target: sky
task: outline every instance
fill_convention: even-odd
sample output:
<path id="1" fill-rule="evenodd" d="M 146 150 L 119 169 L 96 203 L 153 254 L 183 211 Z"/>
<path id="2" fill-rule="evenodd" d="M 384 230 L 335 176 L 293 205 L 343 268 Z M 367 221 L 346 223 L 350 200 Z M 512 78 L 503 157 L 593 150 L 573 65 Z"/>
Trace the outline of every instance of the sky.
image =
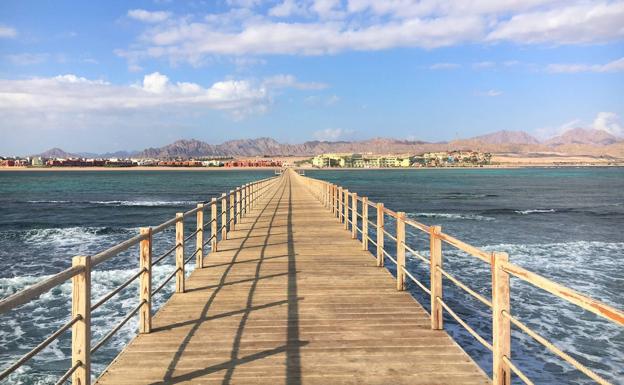
<path id="1" fill-rule="evenodd" d="M 552 0 L 385 0 L 360 0 L 62 1 L 3 0 L 0 4 L 0 155 L 28 155 L 58 146 L 67 151 L 100 152 L 143 149 L 191 138 L 217 143 L 232 139 L 270 136 L 282 142 L 297 143 L 309 140 L 358 140 L 376 137 L 433 141 L 466 138 L 500 130 L 523 130 L 544 139 L 575 127 L 602 129 L 621 136 L 624 132 L 624 1 Z"/>

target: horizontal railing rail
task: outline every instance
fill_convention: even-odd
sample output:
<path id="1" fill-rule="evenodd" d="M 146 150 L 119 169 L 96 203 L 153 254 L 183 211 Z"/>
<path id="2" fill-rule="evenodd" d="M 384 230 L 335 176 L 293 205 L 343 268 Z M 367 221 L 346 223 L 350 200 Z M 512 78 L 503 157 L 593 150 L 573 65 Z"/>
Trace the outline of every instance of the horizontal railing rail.
<path id="1" fill-rule="evenodd" d="M 219 241 L 226 240 L 229 234 L 249 211 L 256 206 L 257 202 L 280 177 L 271 177 L 240 186 L 226 194 L 221 195 L 221 215 L 218 215 L 218 201 L 215 197 L 209 201 L 200 203 L 194 208 L 185 212 L 177 213 L 175 217 L 153 227 L 141 228 L 139 234 L 92 256 L 78 256 L 73 258 L 72 266 L 29 287 L 0 300 L 0 314 L 6 313 L 38 298 L 43 294 L 68 281 L 72 280 L 72 318 L 26 354 L 0 372 L 0 381 L 6 378 L 64 334 L 71 329 L 71 343 L 72 349 L 71 366 L 59 379 L 57 384 L 62 384 L 71 378 L 72 384 L 89 385 L 91 380 L 91 355 L 95 353 L 103 346 L 133 317 L 139 313 L 139 333 L 151 333 L 152 298 L 166 287 L 175 277 L 176 284 L 175 293 L 185 293 L 185 265 L 195 257 L 195 269 L 202 269 L 205 255 L 204 248 L 209 242 L 213 252 L 218 250 Z M 95 267 L 128 250 L 135 246 L 139 246 L 140 269 L 121 284 L 91 304 L 91 275 Z M 94 344 L 91 344 L 91 314 L 138 279 L 139 283 L 139 302 L 120 322 Z M 175 225 L 175 244 L 154 259 L 152 252 L 153 236 L 160 233 Z M 166 276 L 156 288 L 152 290 L 152 268 L 158 264 L 175 252 L 175 269 Z M 196 216 L 196 228 L 188 235 L 184 236 L 184 220 L 192 216 Z M 185 258 L 185 244 L 194 237 L 196 241 L 195 251 Z M 204 242 L 204 232 L 209 225 L 211 235 Z M 204 212 L 210 209 L 211 219 L 204 222 Z M 226 201 L 229 196 L 229 205 Z"/>
<path id="2" fill-rule="evenodd" d="M 430 320 L 432 329 L 443 329 L 443 315 L 444 311 L 486 348 L 492 352 L 493 362 L 493 384 L 498 385 L 510 385 L 512 373 L 525 383 L 532 384 L 532 380 L 511 361 L 511 325 L 516 327 L 572 366 L 600 384 L 609 384 L 608 381 L 537 333 L 512 315 L 510 308 L 510 277 L 514 277 L 620 326 L 624 326 L 624 312 L 559 284 L 510 262 L 506 252 L 487 252 L 443 232 L 440 226 L 429 226 L 406 217 L 404 213 L 391 210 L 382 203 L 374 202 L 335 184 L 308 177 L 302 177 L 311 192 L 343 225 L 345 230 L 350 230 L 353 239 L 357 239 L 357 233 L 361 234 L 362 249 L 368 251 L 370 243 L 375 246 L 377 266 L 384 267 L 386 258 L 396 265 L 397 290 L 405 290 L 407 278 L 430 297 Z M 491 271 L 492 298 L 487 298 L 471 288 L 464 282 L 443 269 L 442 243 L 451 246 L 488 265 Z M 444 300 L 442 289 L 442 279 L 448 280 L 491 310 L 492 318 L 492 341 L 488 341 L 462 319 Z M 410 247 L 406 239 L 406 225 L 427 235 L 429 239 L 429 256 L 425 257 Z M 428 287 L 406 268 L 405 256 L 407 250 L 428 268 L 430 281 Z M 392 240 L 396 248 L 394 257 L 385 247 L 386 238 Z M 393 218 L 395 222 L 394 234 L 386 227 L 385 217 Z M 376 213 L 374 221 L 369 218 L 369 211 L 372 207 Z M 375 229 L 375 237 L 370 235 L 369 226 Z"/>

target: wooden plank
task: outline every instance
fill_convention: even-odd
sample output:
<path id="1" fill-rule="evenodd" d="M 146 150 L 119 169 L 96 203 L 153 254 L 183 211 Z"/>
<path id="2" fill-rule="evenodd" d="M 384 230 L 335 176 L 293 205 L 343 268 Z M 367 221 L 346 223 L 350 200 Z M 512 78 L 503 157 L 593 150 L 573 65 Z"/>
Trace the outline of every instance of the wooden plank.
<path id="1" fill-rule="evenodd" d="M 342 230 L 345 224 L 335 221 L 334 215 L 345 217 L 345 192 L 331 187 L 326 198 L 292 171 L 286 171 L 278 182 L 265 190 L 255 189 L 256 203 L 241 219 L 235 230 L 219 243 L 219 251 L 210 253 L 201 269 L 195 270 L 186 281 L 185 293 L 177 293 L 154 315 L 152 332 L 135 338 L 98 380 L 98 384 L 298 384 L 489 384 L 489 378 L 444 331 L 431 330 L 428 313 L 406 292 L 397 291 L 389 272 L 376 266 L 376 258 L 361 247 L 362 243 Z M 336 208 L 334 213 L 323 208 L 325 198 Z"/>

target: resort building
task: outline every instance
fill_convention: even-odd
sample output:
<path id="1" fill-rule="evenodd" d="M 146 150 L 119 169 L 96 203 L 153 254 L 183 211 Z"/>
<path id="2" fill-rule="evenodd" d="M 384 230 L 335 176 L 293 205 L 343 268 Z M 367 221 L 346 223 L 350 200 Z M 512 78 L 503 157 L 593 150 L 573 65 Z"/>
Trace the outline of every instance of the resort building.
<path id="1" fill-rule="evenodd" d="M 412 157 L 408 155 L 377 155 L 369 154 L 347 153 L 329 153 L 318 155 L 312 159 L 312 163 L 314 167 L 323 168 L 330 167 L 353 168 L 379 168 L 402 167 L 410 167 L 412 163 Z"/>
<path id="2" fill-rule="evenodd" d="M 491 164 L 491 154 L 473 151 L 452 151 L 448 152 L 444 152 L 431 152 L 423 154 L 416 162 L 422 166 L 435 167 L 471 166 Z"/>

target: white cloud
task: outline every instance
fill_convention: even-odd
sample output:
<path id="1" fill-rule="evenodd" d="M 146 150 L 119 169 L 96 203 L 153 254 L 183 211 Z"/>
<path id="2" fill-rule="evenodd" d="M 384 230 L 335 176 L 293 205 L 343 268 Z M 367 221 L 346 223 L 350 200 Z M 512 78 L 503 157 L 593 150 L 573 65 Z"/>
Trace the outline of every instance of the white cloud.
<path id="1" fill-rule="evenodd" d="M 496 97 L 502 95 L 503 93 L 503 92 L 498 90 L 490 89 L 491 90 L 483 91 L 479 91 L 475 93 L 478 96 L 492 97 Z"/>
<path id="2" fill-rule="evenodd" d="M 461 65 L 456 63 L 436 63 L 429 66 L 429 69 L 436 70 L 456 69 L 461 67 Z"/>
<path id="3" fill-rule="evenodd" d="M 624 1 L 614 1 L 608 2 L 602 1 L 600 2 L 583 2 L 562 7 L 544 10 L 540 10 L 513 15 L 509 20 L 500 22 L 496 26 L 488 35 L 486 39 L 492 41 L 505 40 L 525 44 L 541 43 L 554 44 L 570 44 L 602 42 L 618 39 L 624 37 L 624 29 L 622 25 L 624 18 Z"/>
<path id="4" fill-rule="evenodd" d="M 547 66 L 547 71 L 555 73 L 568 73 L 591 72 L 601 73 L 606 72 L 617 72 L 624 71 L 624 57 L 605 64 L 578 64 L 580 63 L 572 64 L 551 64 Z"/>
<path id="5" fill-rule="evenodd" d="M 0 80 L 0 114 L 7 119 L 0 127 L 11 121 L 14 127 L 19 127 L 26 122 L 32 122 L 32 116 L 37 115 L 41 126 L 45 127 L 47 119 L 53 116 L 56 120 L 64 118 L 69 124 L 78 115 L 89 117 L 93 121 L 102 116 L 123 116 L 128 113 L 139 113 L 144 115 L 147 122 L 153 116 L 152 112 L 178 112 L 185 111 L 193 114 L 208 110 L 226 111 L 230 116 L 240 117 L 252 113 L 265 111 L 273 101 L 276 90 L 287 87 L 302 89 L 316 89 L 313 85 L 321 83 L 300 83 L 292 75 L 281 75 L 264 80 L 223 80 L 206 87 L 195 83 L 181 82 L 173 82 L 165 75 L 155 72 L 144 76 L 142 82 L 128 85 L 119 85 L 100 80 L 89 79 L 70 74 L 47 78 L 34 78 L 23 80 Z"/>
<path id="6" fill-rule="evenodd" d="M 324 89 L 328 87 L 328 85 L 324 83 L 312 82 L 300 82 L 292 75 L 285 75 L 281 74 L 269 77 L 264 80 L 263 84 L 271 88 L 293 88 L 303 90 L 317 90 Z"/>
<path id="7" fill-rule="evenodd" d="M 17 36 L 17 31 L 15 28 L 3 25 L 0 25 L 0 38 L 13 38 Z"/>
<path id="8" fill-rule="evenodd" d="M 592 127 L 597 130 L 605 131 L 613 135 L 618 136 L 624 136 L 624 127 L 623 127 L 619 117 L 616 113 L 610 112 L 599 112 L 593 122 Z"/>
<path id="9" fill-rule="evenodd" d="M 168 19 L 172 15 L 168 12 L 162 11 L 149 11 L 142 9 L 135 9 L 127 11 L 127 16 L 136 20 L 148 23 L 157 23 L 162 22 Z"/>
<path id="10" fill-rule="evenodd" d="M 586 128 L 604 131 L 613 135 L 620 137 L 624 137 L 624 126 L 623 126 L 619 116 L 613 112 L 598 112 L 592 123 L 583 122 L 583 120 L 577 118 L 555 127 L 546 127 L 540 128 L 535 131 L 535 136 L 542 140 L 551 138 L 562 134 L 574 128 Z"/>
<path id="11" fill-rule="evenodd" d="M 306 8 L 300 3 L 295 0 L 285 0 L 280 3 L 276 5 L 269 9 L 268 14 L 269 16 L 280 17 L 287 17 L 297 15 L 305 15 L 307 12 Z"/>
<path id="12" fill-rule="evenodd" d="M 328 129 L 319 130 L 314 132 L 313 135 L 317 140 L 324 141 L 330 141 L 345 140 L 351 137 L 355 132 L 355 131 L 351 129 L 333 128 L 326 128 Z"/>
<path id="13" fill-rule="evenodd" d="M 418 47 L 428 49 L 464 44 L 490 44 L 494 42 L 513 42 L 521 44 L 587 44 L 618 40 L 624 38 L 624 1 L 548 0 L 451 0 L 447 1 L 429 0 L 390 0 L 386 1 L 366 0 L 282 0 L 260 8 L 256 0 L 231 0 L 229 4 L 240 5 L 240 1 L 251 2 L 247 8 L 234 8 L 218 13 L 178 16 L 166 15 L 167 21 L 147 27 L 129 49 L 117 50 L 118 55 L 127 57 L 136 66 L 138 61 L 148 58 L 165 58 L 174 63 L 186 61 L 194 65 L 203 64 L 202 58 L 213 55 L 324 55 L 350 51 L 373 51 L 404 47 Z"/>

